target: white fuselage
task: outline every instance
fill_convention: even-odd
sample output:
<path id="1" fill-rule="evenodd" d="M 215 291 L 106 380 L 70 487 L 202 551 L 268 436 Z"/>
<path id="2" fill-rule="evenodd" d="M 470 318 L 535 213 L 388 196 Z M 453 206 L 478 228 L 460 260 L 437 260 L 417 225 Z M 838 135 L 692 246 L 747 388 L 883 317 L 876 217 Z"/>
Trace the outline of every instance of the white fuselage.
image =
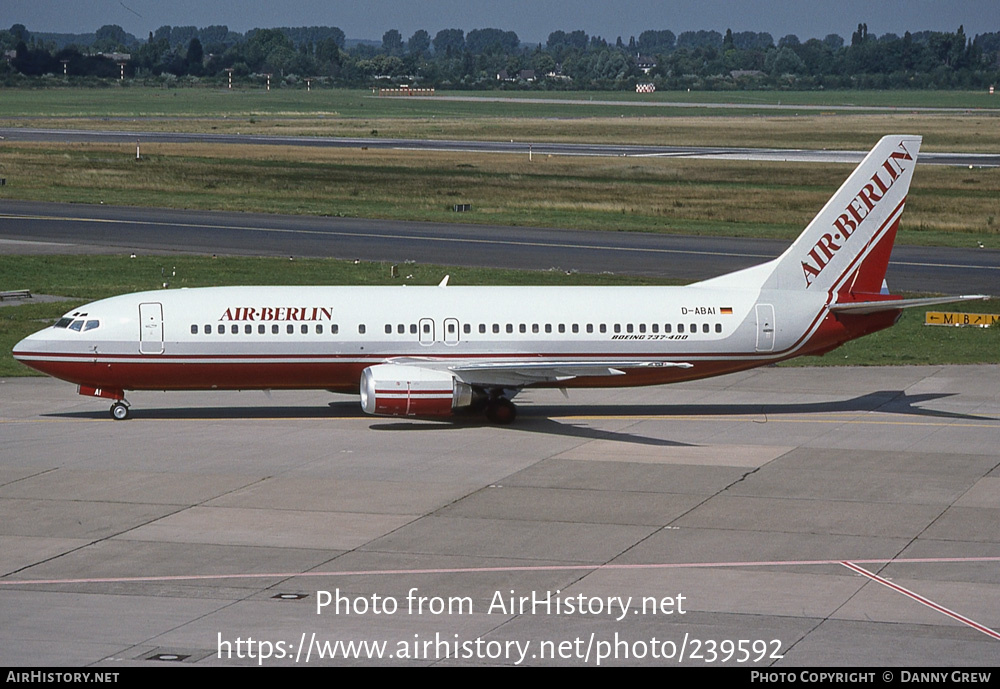
<path id="1" fill-rule="evenodd" d="M 580 361 L 624 358 L 691 361 L 693 368 L 640 372 L 601 382 L 584 376 L 560 382 L 563 386 L 648 384 L 712 375 L 721 367 L 734 370 L 800 354 L 822 318 L 823 296 L 691 287 L 448 287 L 226 287 L 143 292 L 97 301 L 66 315 L 83 326 L 50 327 L 23 340 L 14 355 L 25 363 L 72 382 L 95 387 L 137 389 L 324 388 L 356 391 L 362 368 L 399 358 L 426 358 L 460 360 L 529 359 Z"/>

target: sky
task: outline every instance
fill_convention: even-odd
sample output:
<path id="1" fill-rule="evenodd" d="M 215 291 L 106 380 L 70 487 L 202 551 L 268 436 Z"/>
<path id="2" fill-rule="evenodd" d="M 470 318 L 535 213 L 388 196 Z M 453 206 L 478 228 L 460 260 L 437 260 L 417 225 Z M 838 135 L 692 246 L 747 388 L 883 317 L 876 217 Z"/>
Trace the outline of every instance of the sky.
<path id="1" fill-rule="evenodd" d="M 612 42 L 620 35 L 625 41 L 647 29 L 669 29 L 675 33 L 699 29 L 769 32 L 775 40 L 792 33 L 804 40 L 836 33 L 848 40 L 859 23 L 867 23 L 869 33 L 878 34 L 928 30 L 953 31 L 964 24 L 966 35 L 1000 31 L 1000 0 L 618 0 L 411 0 L 283 0 L 279 2 L 215 0 L 0 0 L 0 29 L 19 23 L 36 32 L 89 33 L 106 24 L 116 24 L 141 39 L 162 25 L 202 27 L 219 23 L 241 33 L 250 29 L 286 26 L 338 26 L 348 38 L 380 40 L 385 30 L 398 29 L 405 39 L 421 28 L 433 35 L 443 28 L 496 28 L 515 31 L 522 42 L 544 43 L 550 32 L 581 30 Z"/>

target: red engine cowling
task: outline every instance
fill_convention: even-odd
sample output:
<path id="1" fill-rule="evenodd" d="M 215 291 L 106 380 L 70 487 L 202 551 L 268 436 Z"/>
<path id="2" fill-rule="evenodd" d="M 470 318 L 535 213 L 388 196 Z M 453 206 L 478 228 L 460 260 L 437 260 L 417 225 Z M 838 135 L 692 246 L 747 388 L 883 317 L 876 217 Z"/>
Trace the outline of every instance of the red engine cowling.
<path id="1" fill-rule="evenodd" d="M 472 406 L 475 392 L 472 387 L 459 381 L 449 372 L 410 366 L 387 364 L 381 364 L 364 369 L 361 378 L 360 389 L 362 409 L 367 413 L 378 415 L 401 416 L 450 416 L 455 409 Z"/>

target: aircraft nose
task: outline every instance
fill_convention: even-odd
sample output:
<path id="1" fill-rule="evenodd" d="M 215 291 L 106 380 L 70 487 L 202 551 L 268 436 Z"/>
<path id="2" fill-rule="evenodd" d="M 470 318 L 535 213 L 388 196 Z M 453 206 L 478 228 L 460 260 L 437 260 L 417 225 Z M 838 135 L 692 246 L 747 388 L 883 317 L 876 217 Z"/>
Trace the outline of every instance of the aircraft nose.
<path id="1" fill-rule="evenodd" d="M 33 336 L 30 335 L 24 338 L 15 344 L 12 350 L 12 354 L 14 358 L 20 360 L 20 355 L 21 355 L 30 349 L 30 342 Z"/>
<path id="2" fill-rule="evenodd" d="M 14 359 L 31 366 L 31 364 L 26 359 L 31 353 L 39 351 L 42 339 L 37 332 L 24 338 L 15 344 L 12 350 L 12 354 Z"/>

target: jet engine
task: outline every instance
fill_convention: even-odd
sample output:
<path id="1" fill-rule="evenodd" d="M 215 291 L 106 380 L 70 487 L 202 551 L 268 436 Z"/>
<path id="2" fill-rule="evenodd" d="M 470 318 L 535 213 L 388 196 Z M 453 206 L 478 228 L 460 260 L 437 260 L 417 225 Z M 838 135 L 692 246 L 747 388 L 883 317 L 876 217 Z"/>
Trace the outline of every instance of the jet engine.
<path id="1" fill-rule="evenodd" d="M 363 369 L 360 385 L 361 405 L 367 414 L 397 416 L 449 416 L 457 409 L 471 407 L 482 394 L 475 391 L 473 387 L 458 380 L 449 372 L 406 365 L 382 364 Z"/>

